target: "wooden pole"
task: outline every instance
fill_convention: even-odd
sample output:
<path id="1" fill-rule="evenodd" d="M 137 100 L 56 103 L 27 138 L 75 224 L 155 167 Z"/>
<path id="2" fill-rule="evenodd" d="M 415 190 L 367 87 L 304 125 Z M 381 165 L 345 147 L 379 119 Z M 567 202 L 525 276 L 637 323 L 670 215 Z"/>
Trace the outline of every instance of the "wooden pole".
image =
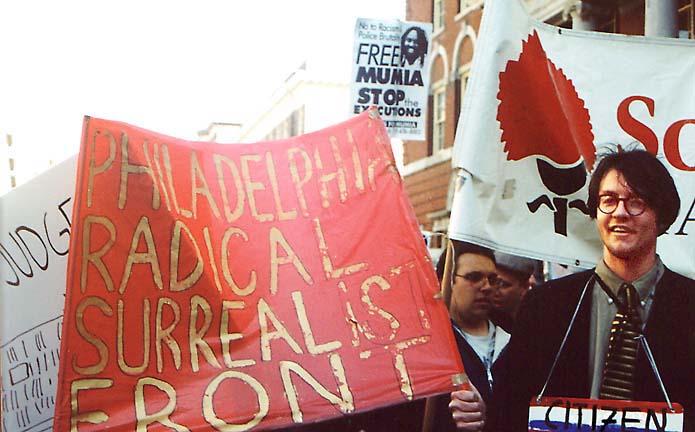
<path id="1" fill-rule="evenodd" d="M 453 261 L 454 257 L 454 250 L 452 241 L 448 239 L 444 268 L 441 281 L 440 282 L 440 292 L 439 294 L 443 300 L 448 310 L 450 306 L 451 296 L 451 291 L 452 273 L 454 265 Z M 427 397 L 425 404 L 425 408 L 422 426 L 422 432 L 433 432 L 434 417 L 436 412 L 436 397 Z"/>

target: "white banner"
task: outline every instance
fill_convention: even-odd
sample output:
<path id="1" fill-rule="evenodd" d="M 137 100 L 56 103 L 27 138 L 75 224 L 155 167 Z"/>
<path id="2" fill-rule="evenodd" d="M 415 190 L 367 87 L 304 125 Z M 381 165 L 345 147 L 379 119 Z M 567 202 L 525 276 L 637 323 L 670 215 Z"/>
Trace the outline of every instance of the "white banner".
<path id="1" fill-rule="evenodd" d="M 353 56 L 353 68 L 351 82 L 350 110 L 355 114 L 359 114 L 371 106 L 377 106 L 391 138 L 398 138 L 424 141 L 429 83 L 429 62 L 431 23 L 407 22 L 396 20 L 379 20 L 358 18 L 356 22 Z"/>
<path id="2" fill-rule="evenodd" d="M 40 176 L 0 197 L 0 350 L 2 377 L 2 431 L 51 431 L 55 399 L 59 353 L 72 208 L 72 197 L 75 185 L 76 157 L 71 157 Z"/>
<path id="3" fill-rule="evenodd" d="M 674 224 L 658 241 L 658 252 L 669 267 L 684 274 L 695 276 L 695 119 L 695 41 L 661 38 L 652 38 L 570 30 L 549 26 L 530 17 L 518 0 L 506 1 L 488 0 L 485 5 L 471 76 L 467 89 L 455 141 L 453 165 L 460 168 L 458 186 L 453 203 L 449 234 L 452 238 L 470 241 L 512 253 L 555 262 L 583 267 L 593 266 L 602 253 L 594 221 L 587 216 L 586 204 L 589 172 L 594 168 L 596 156 L 608 147 L 629 147 L 638 141 L 665 164 L 673 176 L 680 193 L 681 211 Z"/>

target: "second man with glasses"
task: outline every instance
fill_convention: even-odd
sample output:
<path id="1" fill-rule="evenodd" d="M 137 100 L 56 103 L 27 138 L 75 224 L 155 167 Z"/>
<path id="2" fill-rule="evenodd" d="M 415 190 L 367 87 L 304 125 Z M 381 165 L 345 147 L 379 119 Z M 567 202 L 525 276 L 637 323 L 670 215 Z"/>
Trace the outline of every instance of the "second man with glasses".
<path id="1" fill-rule="evenodd" d="M 496 271 L 495 259 L 492 251 L 483 247 L 461 242 L 454 242 L 454 252 L 453 269 L 449 275 L 443 274 L 443 266 L 439 265 L 440 277 L 451 277 L 451 294 L 448 306 L 456 341 L 466 374 L 474 388 L 475 395 L 481 402 L 490 400 L 497 367 L 497 361 L 510 339 L 509 333 L 493 323 L 489 315 L 493 308 L 492 296 L 500 281 Z M 433 431 L 455 431 L 456 427 L 448 410 L 449 394 L 438 397 L 437 411 L 434 417 Z M 484 426 L 484 414 L 478 420 L 481 431 Z"/>

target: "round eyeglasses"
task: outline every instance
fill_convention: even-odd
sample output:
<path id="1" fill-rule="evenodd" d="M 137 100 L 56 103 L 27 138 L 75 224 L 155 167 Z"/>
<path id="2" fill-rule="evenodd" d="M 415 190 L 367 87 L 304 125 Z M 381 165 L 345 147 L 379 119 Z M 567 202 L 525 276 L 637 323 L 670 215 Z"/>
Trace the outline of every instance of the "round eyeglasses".
<path id="1" fill-rule="evenodd" d="M 646 210 L 647 206 L 646 202 L 640 198 L 634 197 L 621 197 L 610 194 L 605 194 L 603 195 L 599 195 L 598 200 L 598 209 L 605 214 L 612 214 L 617 208 L 621 200 L 624 204 L 625 209 L 630 216 L 639 216 Z"/>

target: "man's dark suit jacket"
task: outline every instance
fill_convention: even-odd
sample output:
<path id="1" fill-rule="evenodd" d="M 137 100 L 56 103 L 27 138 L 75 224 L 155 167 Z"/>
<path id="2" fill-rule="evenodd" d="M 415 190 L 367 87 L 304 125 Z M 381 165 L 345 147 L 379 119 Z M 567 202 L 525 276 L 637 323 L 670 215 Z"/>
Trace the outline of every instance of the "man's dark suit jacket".
<path id="1" fill-rule="evenodd" d="M 497 413 L 491 420 L 494 431 L 528 431 L 528 408 L 530 399 L 538 395 L 545 381 L 583 290 L 594 271 L 586 271 L 552 281 L 529 292 L 522 303 L 511 339 L 496 378 L 492 412 Z M 671 401 L 682 403 L 686 414 L 685 431 L 695 432 L 695 281 L 667 269 L 655 289 L 654 298 L 644 332 Z M 583 300 L 575 322 L 544 396 L 557 396 L 586 398 L 590 397 L 589 358 L 589 337 L 593 283 L 591 283 Z M 637 400 L 664 402 L 664 397 L 644 353 L 641 349 L 637 369 Z"/>

